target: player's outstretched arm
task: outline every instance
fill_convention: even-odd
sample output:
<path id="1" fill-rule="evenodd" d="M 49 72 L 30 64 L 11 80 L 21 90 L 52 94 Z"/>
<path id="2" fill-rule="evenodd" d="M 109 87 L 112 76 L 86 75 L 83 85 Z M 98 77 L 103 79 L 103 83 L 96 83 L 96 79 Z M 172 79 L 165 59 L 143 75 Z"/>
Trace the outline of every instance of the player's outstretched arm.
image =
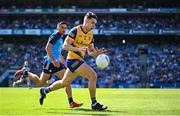
<path id="1" fill-rule="evenodd" d="M 92 43 L 88 48 L 87 50 L 89 55 L 92 56 L 96 57 L 97 56 L 101 54 L 108 52 L 107 51 L 105 48 L 97 49 L 94 48 L 94 44 Z"/>
<path id="2" fill-rule="evenodd" d="M 74 39 L 70 38 L 72 37 L 67 36 L 63 45 L 63 49 L 69 51 L 78 51 L 79 52 L 87 50 L 86 49 L 86 47 L 79 48 L 75 47 L 72 46 L 72 44 L 74 41 Z"/>

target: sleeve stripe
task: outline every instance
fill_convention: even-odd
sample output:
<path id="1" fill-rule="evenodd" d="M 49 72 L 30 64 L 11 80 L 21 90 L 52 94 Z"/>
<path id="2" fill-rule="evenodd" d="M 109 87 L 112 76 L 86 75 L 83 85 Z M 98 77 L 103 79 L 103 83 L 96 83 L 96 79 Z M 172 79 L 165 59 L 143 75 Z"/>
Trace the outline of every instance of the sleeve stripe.
<path id="1" fill-rule="evenodd" d="M 68 35 L 70 38 L 75 39 L 75 37 L 73 37 L 70 35 Z"/>
<path id="2" fill-rule="evenodd" d="M 58 37 L 57 36 L 53 36 L 50 40 L 49 43 L 51 43 L 53 45 L 58 41 Z"/>
<path id="3" fill-rule="evenodd" d="M 69 33 L 68 32 L 68 36 L 72 38 L 73 39 L 75 39 L 77 34 L 77 27 L 76 27 L 72 29 L 71 29 Z"/>

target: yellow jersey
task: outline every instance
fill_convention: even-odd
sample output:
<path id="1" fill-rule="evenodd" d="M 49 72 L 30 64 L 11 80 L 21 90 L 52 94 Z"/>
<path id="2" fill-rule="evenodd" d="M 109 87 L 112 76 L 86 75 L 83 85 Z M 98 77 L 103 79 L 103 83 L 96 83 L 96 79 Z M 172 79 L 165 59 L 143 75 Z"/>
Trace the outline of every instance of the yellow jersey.
<path id="1" fill-rule="evenodd" d="M 83 25 L 79 25 L 77 26 L 72 29 L 71 30 L 68 35 L 70 38 L 74 39 L 74 43 L 73 41 L 72 46 L 76 47 L 77 48 L 83 47 L 87 47 L 93 43 L 94 41 L 93 37 L 93 33 L 94 32 L 90 31 L 86 33 L 83 31 L 82 26 Z M 84 57 L 86 53 L 86 51 L 77 52 L 71 51 L 69 51 L 68 54 L 67 59 L 73 59 L 84 60 Z"/>

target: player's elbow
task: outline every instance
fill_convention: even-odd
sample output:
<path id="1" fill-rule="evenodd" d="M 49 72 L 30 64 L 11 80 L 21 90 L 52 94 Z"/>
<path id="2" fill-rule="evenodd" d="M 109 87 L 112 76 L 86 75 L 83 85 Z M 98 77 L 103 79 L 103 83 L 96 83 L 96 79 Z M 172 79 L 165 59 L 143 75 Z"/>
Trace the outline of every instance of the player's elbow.
<path id="1" fill-rule="evenodd" d="M 62 48 L 63 50 L 67 50 L 68 46 L 67 48 L 67 45 L 63 44 Z"/>
<path id="2" fill-rule="evenodd" d="M 64 51 L 65 49 L 65 45 L 63 43 L 62 48 Z"/>
<path id="3" fill-rule="evenodd" d="M 45 49 L 45 50 L 47 53 L 52 51 L 52 48 L 50 46 L 46 46 Z"/>
<path id="4" fill-rule="evenodd" d="M 45 48 L 46 53 L 48 50 L 47 45 Z"/>
<path id="5" fill-rule="evenodd" d="M 45 48 L 45 50 L 47 53 L 51 52 L 51 50 L 47 48 Z"/>

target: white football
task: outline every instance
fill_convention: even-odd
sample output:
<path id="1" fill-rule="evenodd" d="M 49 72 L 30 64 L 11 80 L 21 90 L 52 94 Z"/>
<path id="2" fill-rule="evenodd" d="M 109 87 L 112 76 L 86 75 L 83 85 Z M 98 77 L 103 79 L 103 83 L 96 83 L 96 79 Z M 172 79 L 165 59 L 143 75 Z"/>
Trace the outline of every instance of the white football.
<path id="1" fill-rule="evenodd" d="M 96 64 L 99 69 L 103 69 L 107 67 L 108 66 L 110 62 L 109 58 L 106 54 L 102 54 L 98 56 L 97 56 L 96 60 Z"/>

